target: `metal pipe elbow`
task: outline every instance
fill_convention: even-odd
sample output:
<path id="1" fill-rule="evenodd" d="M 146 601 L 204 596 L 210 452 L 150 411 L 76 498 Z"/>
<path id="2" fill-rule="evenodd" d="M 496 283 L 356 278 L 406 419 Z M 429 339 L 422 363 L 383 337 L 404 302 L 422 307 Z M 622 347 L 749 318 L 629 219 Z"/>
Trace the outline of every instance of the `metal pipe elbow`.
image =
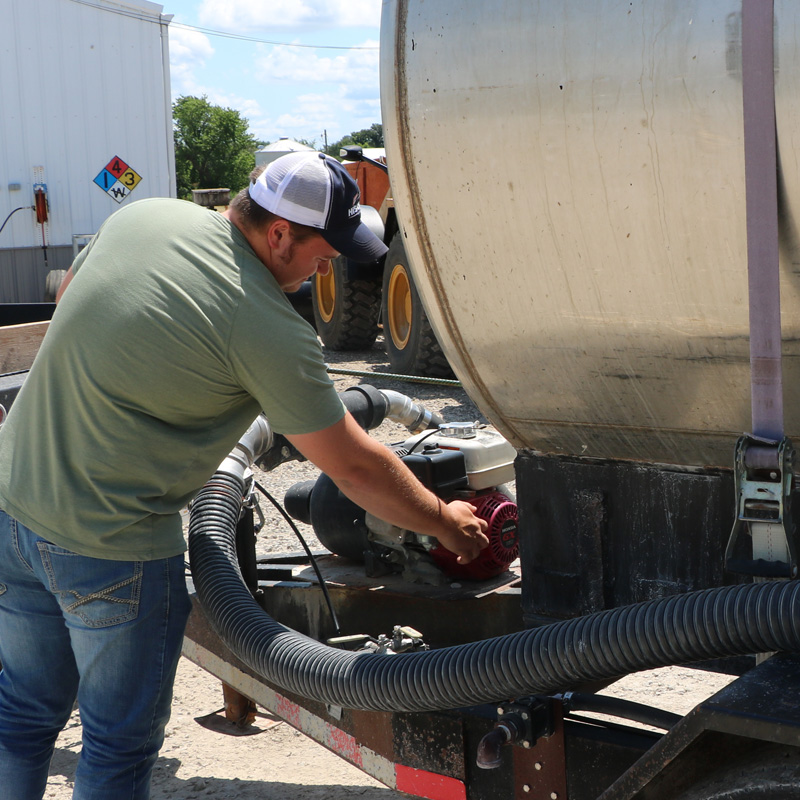
<path id="1" fill-rule="evenodd" d="M 407 396 L 395 391 L 381 389 L 380 391 L 387 400 L 387 417 L 406 426 L 411 433 L 418 433 L 431 428 L 435 428 L 444 423 L 443 418 L 436 413 L 428 410 L 413 401 Z"/>
<path id="2" fill-rule="evenodd" d="M 218 471 L 243 479 L 258 457 L 267 451 L 272 445 L 274 441 L 274 435 L 265 415 L 260 414 L 254 421 L 230 453 L 219 466 Z"/>
<path id="3" fill-rule="evenodd" d="M 501 766 L 501 749 L 503 745 L 517 741 L 521 735 L 521 727 L 512 718 L 506 718 L 496 723 L 495 727 L 481 739 L 478 746 L 476 758 L 476 765 L 482 769 L 493 769 Z"/>

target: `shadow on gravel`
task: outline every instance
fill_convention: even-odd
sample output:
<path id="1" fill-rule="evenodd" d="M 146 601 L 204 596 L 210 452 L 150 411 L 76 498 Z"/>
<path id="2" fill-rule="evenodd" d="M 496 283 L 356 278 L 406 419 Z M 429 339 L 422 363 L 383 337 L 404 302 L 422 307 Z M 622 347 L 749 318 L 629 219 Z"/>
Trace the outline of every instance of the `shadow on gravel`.
<path id="1" fill-rule="evenodd" d="M 159 758 L 153 773 L 150 800 L 221 800 L 344 800 L 355 797 L 365 800 L 398 800 L 407 796 L 384 787 L 344 786 L 325 786 L 273 781 L 259 781 L 232 779 L 218 779 L 211 777 L 195 777 L 184 780 L 175 776 L 182 762 L 174 758 Z M 61 776 L 67 784 L 72 785 L 79 754 L 69 749 L 56 748 L 50 770 L 50 776 Z"/>

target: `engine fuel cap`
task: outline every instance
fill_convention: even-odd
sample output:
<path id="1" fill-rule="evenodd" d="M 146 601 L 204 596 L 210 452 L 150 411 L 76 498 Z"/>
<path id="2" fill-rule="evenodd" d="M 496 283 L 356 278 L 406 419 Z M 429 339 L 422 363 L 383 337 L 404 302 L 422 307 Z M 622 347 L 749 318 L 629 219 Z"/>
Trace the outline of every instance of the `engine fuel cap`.
<path id="1" fill-rule="evenodd" d="M 453 438 L 462 439 L 475 438 L 477 434 L 477 424 L 474 422 L 451 422 L 439 425 L 439 431 L 441 435 Z"/>

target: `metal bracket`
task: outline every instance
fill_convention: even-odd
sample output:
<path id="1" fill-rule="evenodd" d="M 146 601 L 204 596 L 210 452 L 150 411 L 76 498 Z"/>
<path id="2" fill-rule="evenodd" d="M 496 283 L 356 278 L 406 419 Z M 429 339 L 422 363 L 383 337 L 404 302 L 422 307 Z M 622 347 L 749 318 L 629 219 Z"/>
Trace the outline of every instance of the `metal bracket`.
<path id="1" fill-rule="evenodd" d="M 499 724 L 513 724 L 517 730 L 517 734 L 508 741 L 527 749 L 533 747 L 539 739 L 551 736 L 555 730 L 554 713 L 554 699 L 546 696 L 531 696 L 501 705 L 497 708 Z"/>
<path id="2" fill-rule="evenodd" d="M 531 751 L 537 747 L 537 741 L 550 739 L 554 734 L 558 725 L 563 734 L 563 726 L 561 722 L 561 703 L 553 698 L 545 696 L 530 696 L 497 706 L 498 717 L 493 729 L 482 738 L 478 746 L 476 757 L 476 765 L 482 769 L 494 769 L 500 766 L 502 762 L 501 750 L 504 745 L 513 744 Z"/>
<path id="3" fill-rule="evenodd" d="M 725 569 L 731 572 L 765 578 L 794 578 L 798 577 L 797 551 L 794 526 L 791 513 L 791 500 L 793 488 L 793 467 L 795 452 L 790 440 L 784 437 L 780 442 L 772 442 L 745 434 L 736 442 L 735 457 L 736 516 L 725 554 Z M 749 549 L 745 540 L 747 536 L 751 540 Z"/>
<path id="4" fill-rule="evenodd" d="M 254 483 L 250 482 L 247 494 L 243 500 L 240 519 L 244 517 L 245 513 L 250 511 L 258 518 L 254 525 L 254 533 L 258 534 L 263 527 L 266 520 L 265 516 L 261 507 Z"/>

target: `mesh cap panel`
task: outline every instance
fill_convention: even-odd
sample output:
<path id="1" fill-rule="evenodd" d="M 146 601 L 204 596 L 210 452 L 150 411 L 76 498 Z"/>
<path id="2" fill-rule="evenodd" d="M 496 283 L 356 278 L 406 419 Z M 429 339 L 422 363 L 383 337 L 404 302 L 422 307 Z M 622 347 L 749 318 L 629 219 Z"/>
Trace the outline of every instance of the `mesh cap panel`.
<path id="1" fill-rule="evenodd" d="M 360 192 L 357 184 L 338 161 L 318 152 L 294 152 L 281 157 L 270 163 L 249 189 L 251 199 L 270 212 L 292 222 L 316 228 L 331 246 L 348 258 L 365 263 L 377 260 L 387 251 L 386 245 L 361 221 L 360 206 Z"/>

